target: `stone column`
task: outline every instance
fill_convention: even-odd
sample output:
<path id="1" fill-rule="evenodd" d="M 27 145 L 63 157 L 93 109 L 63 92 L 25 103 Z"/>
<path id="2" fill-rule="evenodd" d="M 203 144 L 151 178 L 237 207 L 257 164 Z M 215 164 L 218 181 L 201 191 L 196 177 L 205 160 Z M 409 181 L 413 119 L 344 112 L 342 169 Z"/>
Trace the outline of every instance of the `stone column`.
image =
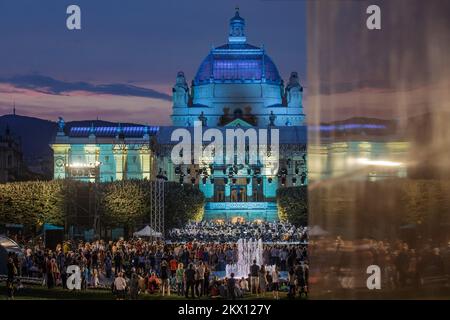
<path id="1" fill-rule="evenodd" d="M 225 201 L 229 201 L 230 200 L 231 190 L 230 185 L 229 183 L 225 185 L 225 193 L 224 191 L 225 197 Z"/>
<path id="2" fill-rule="evenodd" d="M 248 176 L 249 180 L 249 184 L 248 182 L 246 189 L 247 187 L 247 201 L 252 201 L 253 195 L 253 180 L 251 176 Z"/>

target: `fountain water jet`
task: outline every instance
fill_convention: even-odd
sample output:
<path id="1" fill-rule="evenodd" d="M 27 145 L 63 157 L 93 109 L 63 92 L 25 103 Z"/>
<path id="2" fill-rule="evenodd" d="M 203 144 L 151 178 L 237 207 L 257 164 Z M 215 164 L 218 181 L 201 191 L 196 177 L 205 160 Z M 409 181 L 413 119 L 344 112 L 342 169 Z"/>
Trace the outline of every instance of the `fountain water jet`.
<path id="1" fill-rule="evenodd" d="M 230 277 L 232 272 L 236 278 L 247 277 L 250 272 L 250 267 L 253 263 L 254 260 L 256 260 L 256 264 L 260 266 L 263 265 L 263 244 L 262 239 L 257 240 L 249 239 L 251 240 L 241 239 L 237 240 L 238 250 L 237 264 L 230 264 L 226 265 L 226 277 Z M 267 272 L 272 270 L 272 266 L 267 266 L 266 268 Z"/>

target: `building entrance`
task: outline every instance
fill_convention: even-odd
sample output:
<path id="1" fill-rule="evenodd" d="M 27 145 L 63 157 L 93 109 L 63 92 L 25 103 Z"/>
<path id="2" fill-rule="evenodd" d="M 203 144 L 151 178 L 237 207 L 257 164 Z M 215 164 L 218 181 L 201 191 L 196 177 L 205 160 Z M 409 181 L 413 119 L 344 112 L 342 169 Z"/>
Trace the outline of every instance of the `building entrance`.
<path id="1" fill-rule="evenodd" d="M 247 186 L 239 185 L 234 185 L 229 188 L 231 189 L 230 192 L 231 202 L 246 202 L 247 200 L 247 195 L 246 190 L 247 192 Z"/>

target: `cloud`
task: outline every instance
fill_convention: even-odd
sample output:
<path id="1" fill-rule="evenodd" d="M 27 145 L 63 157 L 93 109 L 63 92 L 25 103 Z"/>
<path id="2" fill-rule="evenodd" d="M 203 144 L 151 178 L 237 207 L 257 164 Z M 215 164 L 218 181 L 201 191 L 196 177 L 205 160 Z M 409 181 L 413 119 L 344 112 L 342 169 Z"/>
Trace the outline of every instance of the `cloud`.
<path id="1" fill-rule="evenodd" d="M 106 121 L 157 124 L 170 124 L 170 116 L 172 109 L 172 105 L 171 101 L 145 97 L 125 96 L 106 94 L 88 94 L 78 91 L 74 92 L 69 95 L 53 94 L 42 93 L 31 89 L 18 89 L 19 93 L 0 94 L 0 115 L 12 113 L 14 104 L 18 115 L 36 117 L 54 121 L 60 116 L 64 117 L 67 121 L 82 120 L 86 120 L 99 118 Z M 8 92 L 12 86 L 11 84 L 4 84 L 0 83 L 0 92 Z"/>
<path id="2" fill-rule="evenodd" d="M 170 101 L 171 97 L 167 94 L 152 89 L 140 87 L 128 84 L 122 84 L 118 83 L 112 84 L 103 84 L 97 85 L 86 82 L 68 82 L 55 79 L 51 77 L 37 74 L 32 74 L 30 75 L 20 75 L 4 79 L 0 78 L 0 83 L 9 84 L 17 88 L 27 89 L 42 93 L 56 95 L 61 95 L 68 94 L 72 92 L 86 92 L 96 94 L 107 94 L 121 96 L 127 96 L 151 98 Z"/>

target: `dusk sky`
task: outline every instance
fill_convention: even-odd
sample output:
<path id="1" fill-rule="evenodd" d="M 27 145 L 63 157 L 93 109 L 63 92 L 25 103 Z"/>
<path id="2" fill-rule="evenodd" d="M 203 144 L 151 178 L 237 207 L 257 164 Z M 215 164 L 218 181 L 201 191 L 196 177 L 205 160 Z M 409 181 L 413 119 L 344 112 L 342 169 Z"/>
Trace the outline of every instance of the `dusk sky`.
<path id="1" fill-rule="evenodd" d="M 11 113 L 14 102 L 18 114 L 55 120 L 62 115 L 67 121 L 99 118 L 103 120 L 157 124 L 170 124 L 171 102 L 171 90 L 177 71 L 184 70 L 189 82 L 194 77 L 198 67 L 213 45 L 218 46 L 227 42 L 229 20 L 234 14 L 234 8 L 239 5 L 241 16 L 246 19 L 247 42 L 259 46 L 263 44 L 279 69 L 281 75 L 286 81 L 291 71 L 298 71 L 302 82 L 306 82 L 306 6 L 304 1 L 272 1 L 268 0 L 222 1 L 195 0 L 189 1 L 170 0 L 158 1 L 135 0 L 131 1 L 109 0 L 18 0 L 14 1 L 0 0 L 0 115 Z M 82 31 L 69 31 L 66 27 L 66 7 L 72 3 L 81 7 Z"/>
<path id="2" fill-rule="evenodd" d="M 241 16 L 246 19 L 247 42 L 259 46 L 263 44 L 286 82 L 291 71 L 297 71 L 305 88 L 304 107 L 309 122 L 340 120 L 356 116 L 363 116 L 392 119 L 419 114 L 432 109 L 449 110 L 449 105 L 444 98 L 448 89 L 449 62 L 441 59 L 441 52 L 448 51 L 448 9 L 450 3 L 446 0 L 435 0 L 429 3 L 418 0 L 378 0 L 382 13 L 382 30 L 367 30 L 366 25 L 368 0 L 353 1 L 253 0 L 208 0 L 135 0 L 131 1 L 111 0 L 0 0 L 0 115 L 11 113 L 14 102 L 18 114 L 54 120 L 61 115 L 68 121 L 98 119 L 120 122 L 129 122 L 170 125 L 171 103 L 171 89 L 178 71 L 184 71 L 189 83 L 212 46 L 218 46 L 227 42 L 228 24 L 236 6 L 240 7 Z M 82 31 L 69 31 L 66 27 L 66 9 L 71 3 L 81 6 Z"/>
<path id="3" fill-rule="evenodd" d="M 377 0 L 339 1 L 318 0 L 307 2 L 307 99 L 305 103 L 309 123 L 338 120 L 354 117 L 373 117 L 387 119 L 395 119 L 406 122 L 408 118 L 432 112 L 450 112 L 450 38 L 448 33 L 450 29 L 450 1 L 446 0 L 425 1 L 421 0 Z M 379 6 L 381 15 L 381 30 L 369 30 L 365 24 L 369 16 L 366 12 L 367 8 L 375 3 Z"/>

